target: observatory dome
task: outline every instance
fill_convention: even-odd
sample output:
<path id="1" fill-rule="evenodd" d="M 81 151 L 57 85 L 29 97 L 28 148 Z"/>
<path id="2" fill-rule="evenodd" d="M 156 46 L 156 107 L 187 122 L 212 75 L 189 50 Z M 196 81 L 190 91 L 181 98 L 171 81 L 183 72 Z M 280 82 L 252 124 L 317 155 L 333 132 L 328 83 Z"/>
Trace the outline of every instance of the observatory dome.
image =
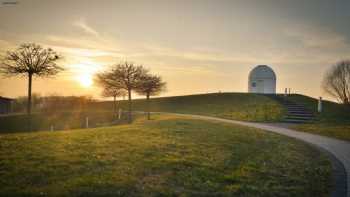
<path id="1" fill-rule="evenodd" d="M 275 94 L 276 92 L 276 77 L 275 73 L 269 66 L 265 65 L 258 65 L 249 73 L 248 92 L 253 93 L 271 94 Z"/>

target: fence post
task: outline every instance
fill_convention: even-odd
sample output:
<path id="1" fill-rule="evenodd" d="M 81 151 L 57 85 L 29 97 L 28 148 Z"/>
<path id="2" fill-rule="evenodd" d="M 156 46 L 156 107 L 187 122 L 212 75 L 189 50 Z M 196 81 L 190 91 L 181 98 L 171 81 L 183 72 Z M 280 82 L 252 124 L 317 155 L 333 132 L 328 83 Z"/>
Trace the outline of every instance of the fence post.
<path id="1" fill-rule="evenodd" d="M 89 128 L 89 117 L 86 117 L 86 128 Z"/>
<path id="2" fill-rule="evenodd" d="M 322 97 L 319 97 L 318 104 L 318 112 L 321 113 L 322 111 Z"/>
<path id="3" fill-rule="evenodd" d="M 52 125 L 51 124 L 50 131 L 54 131 L 54 126 Z"/>
<path id="4" fill-rule="evenodd" d="M 122 119 L 121 118 L 122 110 L 123 109 L 119 108 L 118 113 L 118 120 Z"/>

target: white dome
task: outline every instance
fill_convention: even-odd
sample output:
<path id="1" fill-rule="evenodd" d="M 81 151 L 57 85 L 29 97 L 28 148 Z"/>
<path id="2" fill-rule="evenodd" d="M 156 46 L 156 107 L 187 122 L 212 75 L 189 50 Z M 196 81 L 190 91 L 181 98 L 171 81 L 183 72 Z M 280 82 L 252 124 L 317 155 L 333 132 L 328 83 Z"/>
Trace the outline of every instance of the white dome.
<path id="1" fill-rule="evenodd" d="M 275 73 L 269 66 L 265 65 L 257 65 L 249 74 L 249 79 L 272 79 L 276 80 L 276 76 Z"/>
<path id="2" fill-rule="evenodd" d="M 252 93 L 273 94 L 277 93 L 276 92 L 276 75 L 275 73 L 269 66 L 265 65 L 257 65 L 249 74 L 248 91 Z"/>

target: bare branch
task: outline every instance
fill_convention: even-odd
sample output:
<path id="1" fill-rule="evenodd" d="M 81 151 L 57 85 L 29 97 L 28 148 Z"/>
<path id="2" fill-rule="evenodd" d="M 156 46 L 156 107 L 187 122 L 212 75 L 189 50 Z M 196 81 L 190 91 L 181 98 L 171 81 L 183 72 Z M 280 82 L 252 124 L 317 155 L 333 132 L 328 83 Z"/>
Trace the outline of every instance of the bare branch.
<path id="1" fill-rule="evenodd" d="M 162 81 L 161 77 L 156 75 L 144 74 L 141 78 L 136 89 L 136 92 L 141 95 L 152 96 L 157 95 L 163 91 L 165 91 L 166 83 Z"/>
<path id="2" fill-rule="evenodd" d="M 63 70 L 63 68 L 57 64 L 57 60 L 61 58 L 56 52 L 51 49 L 45 49 L 38 45 L 34 43 L 24 43 L 19 46 L 16 50 L 12 51 L 8 51 L 2 59 L 0 66 L 0 73 L 1 73 L 7 76 L 22 75 L 26 75 L 30 74 L 35 76 L 44 77 L 52 76 Z"/>
<path id="3" fill-rule="evenodd" d="M 339 101 L 345 104 L 350 104 L 350 60 L 346 60 L 339 62 L 330 68 L 324 77 L 322 86 L 326 93 L 327 93 L 338 100 Z"/>

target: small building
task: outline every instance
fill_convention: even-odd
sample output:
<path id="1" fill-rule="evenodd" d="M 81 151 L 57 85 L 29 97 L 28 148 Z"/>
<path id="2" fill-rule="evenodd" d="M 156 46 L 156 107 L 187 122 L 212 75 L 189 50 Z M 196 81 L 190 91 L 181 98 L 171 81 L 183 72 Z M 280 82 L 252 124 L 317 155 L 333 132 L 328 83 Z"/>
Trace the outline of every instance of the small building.
<path id="1" fill-rule="evenodd" d="M 8 98 L 4 97 L 1 97 L 0 95 L 0 114 L 6 114 L 11 113 L 12 109 L 12 103 L 13 99 Z"/>
<path id="2" fill-rule="evenodd" d="M 249 73 L 248 92 L 251 93 L 272 94 L 276 94 L 276 75 L 275 73 L 269 66 L 265 65 L 258 65 Z"/>

